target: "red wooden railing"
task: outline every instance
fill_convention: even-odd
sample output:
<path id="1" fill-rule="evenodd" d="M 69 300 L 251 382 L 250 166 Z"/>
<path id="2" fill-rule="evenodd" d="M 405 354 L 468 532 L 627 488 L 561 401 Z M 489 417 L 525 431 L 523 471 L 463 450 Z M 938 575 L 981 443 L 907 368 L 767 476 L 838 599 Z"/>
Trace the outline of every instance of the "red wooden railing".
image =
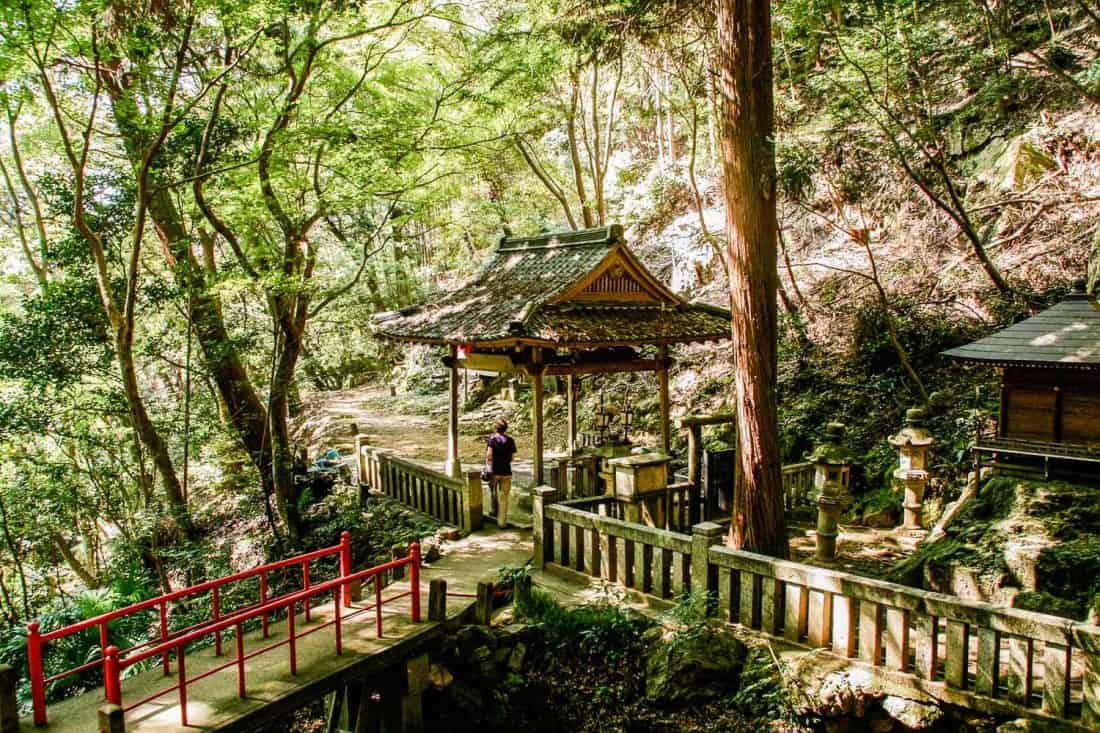
<path id="1" fill-rule="evenodd" d="M 186 725 L 186 701 L 187 685 L 234 665 L 238 668 L 238 693 L 245 695 L 245 660 L 284 645 L 289 645 L 291 674 L 297 674 L 296 639 L 334 624 L 337 655 L 342 651 L 341 624 L 348 618 L 376 608 L 377 635 L 382 636 L 382 605 L 410 595 L 413 621 L 420 620 L 419 571 L 419 544 L 412 544 L 408 557 L 355 573 L 351 572 L 350 535 L 344 531 L 340 544 L 166 594 L 47 633 L 41 633 L 36 622 L 28 625 L 28 654 L 34 722 L 37 726 L 46 724 L 46 683 L 102 665 L 105 695 L 108 702 L 122 705 L 120 676 L 123 670 L 146 660 L 160 657 L 165 675 L 171 674 L 170 655 L 175 651 L 178 683 L 126 707 L 132 708 L 176 690 L 180 695 L 182 724 Z M 44 675 L 43 657 L 45 644 L 98 626 L 100 636 L 101 658 L 48 677 Z M 154 608 L 160 610 L 160 636 L 123 650 L 109 643 L 109 625 L 111 621 Z M 202 638 L 213 636 L 216 656 L 222 655 L 223 631 L 234 630 L 236 653 L 234 660 L 190 679 L 186 677 L 185 646 Z M 212 594 L 212 618 L 182 629 L 168 631 L 168 604 L 208 592 Z M 270 614 L 286 609 L 289 638 L 245 655 L 243 651 L 243 625 L 259 617 L 264 639 L 269 636 Z M 228 585 L 258 576 L 260 580 L 260 597 L 258 601 L 225 614 L 220 606 L 221 589 Z M 332 594 L 335 606 L 334 619 L 298 635 L 294 627 L 296 609 L 300 603 L 309 622 L 313 597 Z M 297 565 L 302 567 L 303 589 L 272 598 L 268 597 L 268 573 Z M 410 565 L 411 590 L 383 599 L 378 576 L 404 565 Z M 331 555 L 339 555 L 340 577 L 314 586 L 311 581 L 309 568 L 311 561 Z M 375 602 L 342 617 L 342 609 L 350 607 L 352 585 L 374 578 Z"/>

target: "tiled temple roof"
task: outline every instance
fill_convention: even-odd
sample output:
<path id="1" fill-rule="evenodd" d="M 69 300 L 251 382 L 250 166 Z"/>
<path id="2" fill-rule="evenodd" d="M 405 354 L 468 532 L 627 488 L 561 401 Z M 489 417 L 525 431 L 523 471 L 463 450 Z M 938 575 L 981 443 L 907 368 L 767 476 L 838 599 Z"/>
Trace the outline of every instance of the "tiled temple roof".
<path id="1" fill-rule="evenodd" d="M 729 312 L 712 306 L 688 303 L 676 296 L 650 274 L 624 244 L 621 226 L 503 240 L 492 258 L 473 281 L 434 302 L 378 316 L 375 321 L 378 334 L 385 338 L 417 342 L 492 345 L 534 344 L 567 347 L 669 343 L 725 339 L 731 334 Z"/>

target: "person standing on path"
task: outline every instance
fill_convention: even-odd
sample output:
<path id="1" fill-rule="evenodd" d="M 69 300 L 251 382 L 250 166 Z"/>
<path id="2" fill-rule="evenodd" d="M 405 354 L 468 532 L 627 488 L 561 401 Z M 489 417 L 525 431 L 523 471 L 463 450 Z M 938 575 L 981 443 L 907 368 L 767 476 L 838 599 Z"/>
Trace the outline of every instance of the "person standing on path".
<path id="1" fill-rule="evenodd" d="M 507 434 L 508 422 L 502 417 L 495 420 L 493 426 L 494 432 L 488 437 L 485 461 L 489 475 L 489 486 L 498 503 L 497 518 L 498 527 L 504 529 L 507 523 L 508 501 L 511 487 L 512 473 L 511 467 L 512 459 L 517 451 L 516 445 L 512 437 Z"/>

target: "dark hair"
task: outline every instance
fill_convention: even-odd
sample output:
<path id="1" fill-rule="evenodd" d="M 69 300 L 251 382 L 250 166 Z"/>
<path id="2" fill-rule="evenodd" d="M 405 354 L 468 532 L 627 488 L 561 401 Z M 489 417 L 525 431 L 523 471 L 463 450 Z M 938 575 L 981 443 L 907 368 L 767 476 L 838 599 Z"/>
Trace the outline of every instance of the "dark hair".
<path id="1" fill-rule="evenodd" d="M 508 427 L 508 423 L 506 419 L 502 417 L 495 419 L 493 425 L 493 429 L 499 433 L 503 433 L 507 431 Z"/>

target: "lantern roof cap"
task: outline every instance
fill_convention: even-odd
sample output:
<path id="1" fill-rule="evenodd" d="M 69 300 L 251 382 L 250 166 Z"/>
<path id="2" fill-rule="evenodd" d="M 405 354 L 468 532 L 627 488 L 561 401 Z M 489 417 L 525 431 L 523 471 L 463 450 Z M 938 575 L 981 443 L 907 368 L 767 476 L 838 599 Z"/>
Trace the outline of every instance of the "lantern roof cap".
<path id="1" fill-rule="evenodd" d="M 826 438 L 807 456 L 808 460 L 814 463 L 835 465 L 852 463 L 852 454 L 847 447 L 844 441 L 846 427 L 843 423 L 831 422 L 826 425 Z"/>
<path id="2" fill-rule="evenodd" d="M 926 411 L 921 408 L 911 408 L 906 411 L 905 426 L 896 434 L 888 438 L 888 442 L 895 447 L 911 446 L 916 447 L 926 447 L 934 444 L 935 440 L 925 426 Z"/>

